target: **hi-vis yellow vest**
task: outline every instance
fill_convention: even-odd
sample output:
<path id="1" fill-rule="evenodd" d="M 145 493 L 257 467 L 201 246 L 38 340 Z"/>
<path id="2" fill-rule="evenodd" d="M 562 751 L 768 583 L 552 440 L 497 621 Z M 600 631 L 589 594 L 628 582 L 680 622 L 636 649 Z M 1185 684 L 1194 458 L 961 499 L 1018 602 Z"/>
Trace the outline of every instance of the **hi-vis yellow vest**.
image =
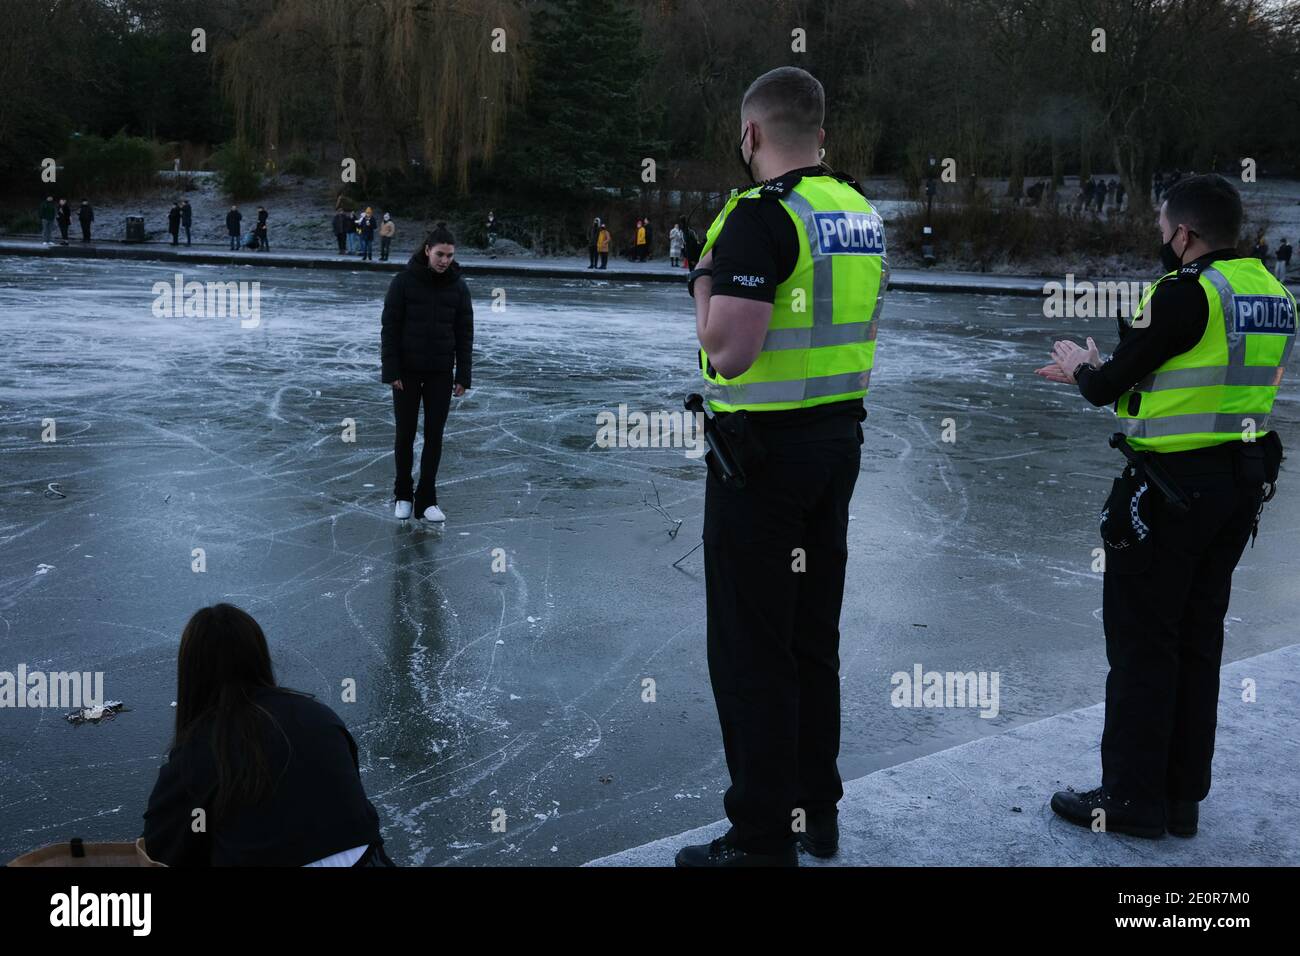
<path id="1" fill-rule="evenodd" d="M 714 372 L 702 348 L 699 365 L 706 381 L 706 396 L 713 411 L 768 411 L 802 408 L 866 396 L 874 358 L 877 323 L 888 275 L 882 219 L 855 186 L 832 175 L 815 175 L 792 181 L 777 180 L 733 195 L 709 228 L 701 257 L 711 249 L 728 216 L 741 201 L 779 201 L 796 226 L 800 254 L 790 277 L 776 287 L 772 317 L 762 349 L 754 364 L 741 375 L 729 380 Z"/>
<path id="2" fill-rule="evenodd" d="M 1295 339 L 1297 310 L 1295 298 L 1255 257 L 1215 261 L 1202 268 L 1192 264 L 1167 275 L 1158 281 L 1187 281 L 1195 275 L 1208 300 L 1208 320 L 1200 340 L 1193 348 L 1168 360 L 1117 400 L 1115 412 L 1133 448 L 1146 451 L 1173 452 L 1209 447 L 1231 441 L 1252 441 L 1267 433 L 1268 418 Z M 1158 283 L 1148 287 L 1130 324 L 1142 315 Z"/>

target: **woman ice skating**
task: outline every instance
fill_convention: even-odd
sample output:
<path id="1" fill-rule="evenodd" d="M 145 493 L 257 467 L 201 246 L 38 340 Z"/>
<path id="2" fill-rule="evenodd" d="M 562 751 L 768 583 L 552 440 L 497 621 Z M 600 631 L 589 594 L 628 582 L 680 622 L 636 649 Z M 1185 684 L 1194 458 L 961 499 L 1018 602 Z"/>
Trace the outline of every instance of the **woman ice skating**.
<path id="1" fill-rule="evenodd" d="M 439 223 L 391 282 L 383 308 L 381 338 L 381 381 L 392 386 L 395 421 L 395 516 L 407 520 L 413 514 L 433 523 L 446 520 L 437 502 L 436 483 L 444 429 L 452 396 L 460 397 L 469 389 L 473 335 L 473 312 L 470 292 L 454 259 L 455 241 L 445 224 Z M 418 486 L 412 480 L 413 448 L 421 404 L 424 409 L 424 441 Z"/>

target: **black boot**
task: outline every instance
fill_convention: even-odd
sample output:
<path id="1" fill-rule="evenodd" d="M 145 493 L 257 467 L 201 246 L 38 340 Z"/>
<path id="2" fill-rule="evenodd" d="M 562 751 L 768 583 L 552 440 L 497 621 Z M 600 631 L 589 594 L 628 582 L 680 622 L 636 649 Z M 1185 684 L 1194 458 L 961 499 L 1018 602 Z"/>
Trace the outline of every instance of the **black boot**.
<path id="1" fill-rule="evenodd" d="M 797 856 L 794 845 L 779 854 L 761 854 L 749 853 L 733 846 L 724 837 L 713 840 L 710 844 L 683 847 L 676 856 L 675 863 L 677 867 L 785 867 L 798 865 Z"/>
<path id="2" fill-rule="evenodd" d="M 1118 801 L 1111 798 L 1100 787 L 1083 793 L 1066 790 L 1055 793 L 1051 800 L 1051 809 L 1064 819 L 1079 826 L 1093 828 L 1095 811 L 1101 810 L 1099 829 L 1106 832 L 1121 833 L 1144 838 L 1158 838 L 1163 836 L 1165 831 L 1164 821 L 1159 818 L 1159 813 L 1145 813 L 1131 805 L 1131 801 Z"/>
<path id="3" fill-rule="evenodd" d="M 1168 832 L 1173 835 L 1181 837 L 1191 837 L 1196 835 L 1198 831 L 1199 802 L 1187 800 L 1167 800 L 1166 805 L 1166 824 Z"/>
<path id="4" fill-rule="evenodd" d="M 809 817 L 806 823 L 806 832 L 799 834 L 798 847 L 815 857 L 824 859 L 832 857 L 838 852 L 838 837 L 837 812 L 832 812 L 829 816 Z"/>

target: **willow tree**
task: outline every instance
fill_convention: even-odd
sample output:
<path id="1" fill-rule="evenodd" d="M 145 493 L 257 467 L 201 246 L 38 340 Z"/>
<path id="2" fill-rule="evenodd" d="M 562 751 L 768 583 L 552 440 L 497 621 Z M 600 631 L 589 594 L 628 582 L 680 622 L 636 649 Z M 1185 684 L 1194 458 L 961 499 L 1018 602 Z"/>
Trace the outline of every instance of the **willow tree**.
<path id="1" fill-rule="evenodd" d="M 298 139 L 334 138 L 363 169 L 368 162 L 409 171 L 414 160 L 421 161 L 436 182 L 453 172 L 460 190 L 467 191 L 470 164 L 492 160 L 509 107 L 521 97 L 525 70 L 518 53 L 526 21 L 521 5 L 511 0 L 265 0 L 250 27 L 224 43 L 218 54 L 224 90 L 233 107 L 238 133 L 269 148 Z"/>

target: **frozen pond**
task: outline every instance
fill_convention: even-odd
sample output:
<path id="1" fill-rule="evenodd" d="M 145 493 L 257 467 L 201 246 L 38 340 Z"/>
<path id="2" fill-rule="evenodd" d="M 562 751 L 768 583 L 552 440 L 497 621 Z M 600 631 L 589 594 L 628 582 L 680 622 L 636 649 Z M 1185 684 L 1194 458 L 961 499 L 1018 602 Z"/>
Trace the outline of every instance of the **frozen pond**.
<path id="1" fill-rule="evenodd" d="M 678 449 L 597 448 L 599 412 L 674 410 L 696 383 L 691 301 L 675 286 L 471 277 L 477 308 L 475 388 L 452 408 L 439 485 L 447 527 L 429 531 L 391 518 L 391 398 L 378 379 L 378 316 L 387 276 L 344 272 L 188 265 L 186 280 L 260 280 L 260 324 L 246 329 L 235 319 L 155 317 L 153 284 L 175 276 L 170 264 L 0 259 L 0 669 L 104 671 L 105 693 L 130 711 L 97 726 L 71 727 L 58 709 L 0 709 L 0 859 L 66 837 L 133 838 L 172 726 L 176 651 L 183 622 L 198 606 L 226 600 L 248 609 L 268 632 L 280 682 L 318 695 L 346 719 L 361 747 L 365 785 L 380 812 L 391 856 L 403 864 L 573 864 L 720 818 L 726 769 L 705 667 L 703 570 L 698 552 L 672 567 L 700 539 L 704 465 Z M 891 293 L 882 317 L 861 476 L 854 501 L 842 644 L 844 716 L 842 772 L 846 780 L 911 757 L 1102 699 L 1104 687 L 1096 517 L 1122 458 L 1106 446 L 1113 417 L 1031 374 L 1062 333 L 1114 347 L 1112 320 L 1045 320 L 1038 299 Z M 1292 575 L 1300 483 L 1285 480 L 1238 572 L 1225 658 L 1236 659 L 1292 643 L 1300 598 Z M 892 708 L 890 675 L 916 666 L 942 671 L 999 671 L 1000 711 Z M 1297 442 L 1295 379 L 1286 381 L 1274 421 L 1286 442 Z M 339 700 L 346 679 L 359 688 L 355 704 Z M 504 289 L 504 311 L 491 311 L 492 288 Z M 45 419 L 54 419 L 57 441 L 41 442 Z M 497 807 L 506 812 L 506 833 L 490 828 Z M 356 422 L 356 442 L 343 441 L 344 419 Z M 643 701 L 644 680 L 654 680 L 655 702 Z M 941 440 L 951 417 L 957 441 Z M 207 570 L 191 570 L 199 547 Z"/>

